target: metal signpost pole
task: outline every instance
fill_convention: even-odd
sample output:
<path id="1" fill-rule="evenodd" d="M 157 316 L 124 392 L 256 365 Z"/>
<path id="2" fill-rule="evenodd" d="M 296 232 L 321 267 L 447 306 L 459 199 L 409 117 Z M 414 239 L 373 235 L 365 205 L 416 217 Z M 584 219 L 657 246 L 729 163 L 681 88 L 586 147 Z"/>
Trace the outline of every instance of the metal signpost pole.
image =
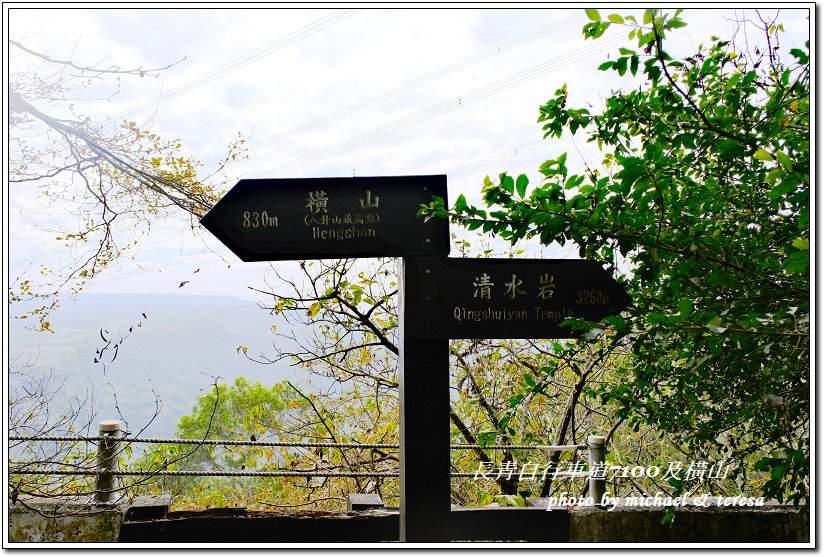
<path id="1" fill-rule="evenodd" d="M 426 274 L 426 269 L 420 269 L 420 260 L 416 258 L 399 259 L 399 295 L 400 351 L 399 355 L 400 413 L 400 542 L 450 542 L 451 490 L 450 474 L 449 381 L 449 339 L 421 339 L 409 325 L 420 320 L 416 313 L 426 309 L 420 302 L 420 276 Z"/>

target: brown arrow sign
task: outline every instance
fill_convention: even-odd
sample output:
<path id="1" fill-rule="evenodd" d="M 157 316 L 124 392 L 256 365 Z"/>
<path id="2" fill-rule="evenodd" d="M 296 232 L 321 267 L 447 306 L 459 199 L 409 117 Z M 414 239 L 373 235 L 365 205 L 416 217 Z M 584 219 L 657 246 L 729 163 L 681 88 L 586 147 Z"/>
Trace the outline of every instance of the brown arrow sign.
<path id="1" fill-rule="evenodd" d="M 241 179 L 199 222 L 244 261 L 263 261 L 362 257 L 398 257 L 447 255 L 449 251 L 449 232 L 447 219 L 424 220 L 416 215 L 422 204 L 430 204 L 434 195 L 446 201 L 447 187 L 445 174 L 420 176 L 278 179 Z"/>
<path id="2" fill-rule="evenodd" d="M 418 306 L 404 333 L 419 338 L 490 338 L 513 339 L 547 338 L 574 338 L 580 335 L 560 323 L 568 319 L 581 317 L 594 322 L 618 313 L 628 305 L 630 298 L 624 289 L 598 262 L 589 260 L 516 259 L 466 259 L 433 257 L 408 259 L 407 292 L 414 293 L 415 299 L 407 299 L 404 303 Z"/>

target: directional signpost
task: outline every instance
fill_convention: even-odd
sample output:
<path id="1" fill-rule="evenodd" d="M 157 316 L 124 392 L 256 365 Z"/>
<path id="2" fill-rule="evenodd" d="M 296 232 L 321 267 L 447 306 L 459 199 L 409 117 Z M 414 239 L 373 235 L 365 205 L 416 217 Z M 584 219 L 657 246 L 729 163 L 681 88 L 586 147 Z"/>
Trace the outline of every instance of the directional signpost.
<path id="1" fill-rule="evenodd" d="M 416 216 L 421 204 L 430 204 L 433 195 L 446 200 L 447 190 L 446 175 L 416 176 L 288 179 L 242 179 L 199 221 L 243 261 L 262 261 L 362 257 L 398 257 L 448 255 L 449 250 L 448 222 L 443 219 L 425 220 Z"/>
<path id="2" fill-rule="evenodd" d="M 258 261 L 366 257 L 401 257 L 399 272 L 399 351 L 398 362 L 400 411 L 400 540 L 414 542 L 450 541 L 455 535 L 451 522 L 450 444 L 449 417 L 449 338 L 572 338 L 579 335 L 561 323 L 574 317 L 597 321 L 621 311 L 630 301 L 625 291 L 597 262 L 581 260 L 469 259 L 447 258 L 450 240 L 447 219 L 425 220 L 416 216 L 419 208 L 437 196 L 447 201 L 446 176 L 378 177 L 240 180 L 201 220 L 202 224 L 244 261 Z"/>

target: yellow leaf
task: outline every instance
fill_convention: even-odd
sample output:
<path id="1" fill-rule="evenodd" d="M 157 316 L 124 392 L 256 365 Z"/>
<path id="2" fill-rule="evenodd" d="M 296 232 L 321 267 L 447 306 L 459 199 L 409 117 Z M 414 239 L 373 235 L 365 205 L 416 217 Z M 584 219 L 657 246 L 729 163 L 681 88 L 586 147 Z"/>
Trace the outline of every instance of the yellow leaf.
<path id="1" fill-rule="evenodd" d="M 755 153 L 753 157 L 759 160 L 769 161 L 773 160 L 773 156 L 767 151 L 762 148 L 758 149 Z"/>

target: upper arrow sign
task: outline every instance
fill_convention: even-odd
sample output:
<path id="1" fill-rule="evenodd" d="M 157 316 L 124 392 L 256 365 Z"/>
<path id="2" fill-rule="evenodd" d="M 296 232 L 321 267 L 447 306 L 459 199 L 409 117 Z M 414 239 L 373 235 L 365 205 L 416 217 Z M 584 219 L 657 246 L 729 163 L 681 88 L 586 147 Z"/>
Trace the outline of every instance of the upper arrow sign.
<path id="1" fill-rule="evenodd" d="M 447 255 L 449 251 L 449 233 L 447 219 L 424 220 L 416 215 L 422 204 L 429 204 L 434 196 L 447 200 L 446 176 L 442 175 L 419 176 L 285 179 L 241 179 L 199 222 L 244 261 L 257 261 L 365 257 L 402 257 Z"/>
<path id="2" fill-rule="evenodd" d="M 597 261 L 588 260 L 518 259 L 468 259 L 431 257 L 408 259 L 403 262 L 407 267 L 404 304 L 415 304 L 413 323 L 407 323 L 404 333 L 418 338 L 519 339 L 575 338 L 580 334 L 559 324 L 568 319 L 580 317 L 595 322 L 620 312 L 630 301 L 628 294 Z"/>

